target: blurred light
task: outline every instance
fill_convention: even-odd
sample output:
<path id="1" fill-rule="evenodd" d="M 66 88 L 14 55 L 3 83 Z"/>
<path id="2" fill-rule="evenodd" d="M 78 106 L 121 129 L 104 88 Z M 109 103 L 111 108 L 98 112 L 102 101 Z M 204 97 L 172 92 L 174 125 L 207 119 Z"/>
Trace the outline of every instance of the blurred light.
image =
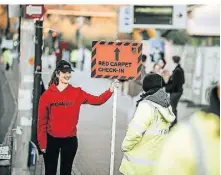
<path id="1" fill-rule="evenodd" d="M 13 45 L 14 47 L 18 46 L 18 41 L 14 41 Z"/>
<path id="2" fill-rule="evenodd" d="M 139 29 L 135 29 L 133 32 L 133 39 L 139 41 L 141 41 L 143 39 L 140 33 L 141 31 Z"/>
<path id="3" fill-rule="evenodd" d="M 220 34 L 220 6 L 218 5 L 205 5 L 194 8 L 194 9 L 191 13 L 188 20 L 187 25 L 187 32 L 191 35 L 210 36 L 219 36 Z"/>
<path id="4" fill-rule="evenodd" d="M 149 29 L 148 28 L 147 33 L 150 38 L 152 38 L 156 37 L 156 33 L 155 29 Z"/>

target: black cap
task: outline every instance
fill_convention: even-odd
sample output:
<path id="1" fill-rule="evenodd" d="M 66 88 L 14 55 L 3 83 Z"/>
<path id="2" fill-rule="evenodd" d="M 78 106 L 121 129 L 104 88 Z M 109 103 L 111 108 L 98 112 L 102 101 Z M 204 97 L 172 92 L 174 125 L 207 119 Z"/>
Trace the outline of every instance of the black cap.
<path id="1" fill-rule="evenodd" d="M 58 70 L 64 73 L 74 71 L 71 66 L 69 62 L 68 64 L 68 62 L 64 60 L 61 60 L 57 63 L 56 70 Z"/>
<path id="2" fill-rule="evenodd" d="M 143 90 L 146 92 L 153 89 L 158 89 L 162 88 L 163 80 L 163 78 L 158 74 L 154 73 L 150 73 L 146 75 L 143 81 Z"/>

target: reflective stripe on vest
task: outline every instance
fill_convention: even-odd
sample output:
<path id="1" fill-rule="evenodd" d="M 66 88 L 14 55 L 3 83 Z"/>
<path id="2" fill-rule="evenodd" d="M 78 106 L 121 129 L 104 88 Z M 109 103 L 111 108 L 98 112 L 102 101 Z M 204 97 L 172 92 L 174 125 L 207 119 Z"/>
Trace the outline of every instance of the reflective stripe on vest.
<path id="1" fill-rule="evenodd" d="M 124 159 L 126 159 L 126 160 L 136 164 L 148 166 L 152 166 L 155 165 L 155 161 L 150 160 L 146 160 L 138 158 L 132 157 L 133 156 L 124 155 Z"/>
<path id="2" fill-rule="evenodd" d="M 153 129 L 151 130 L 146 130 L 145 135 L 165 135 L 169 133 L 169 129 L 163 129 L 159 130 L 157 129 Z"/>
<path id="3" fill-rule="evenodd" d="M 130 123 L 129 127 L 134 129 L 137 133 L 143 135 L 145 133 L 145 129 L 143 128 L 141 128 L 143 127 L 138 124 L 133 122 L 134 123 Z"/>

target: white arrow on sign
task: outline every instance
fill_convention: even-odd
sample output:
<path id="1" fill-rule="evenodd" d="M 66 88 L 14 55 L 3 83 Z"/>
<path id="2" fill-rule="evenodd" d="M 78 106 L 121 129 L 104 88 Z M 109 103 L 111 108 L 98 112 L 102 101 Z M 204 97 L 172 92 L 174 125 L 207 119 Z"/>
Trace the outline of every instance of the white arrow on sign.
<path id="1" fill-rule="evenodd" d="M 0 155 L 0 160 L 7 160 L 11 159 L 11 155 Z"/>
<path id="2" fill-rule="evenodd" d="M 36 14 L 34 15 L 42 14 L 42 6 L 34 6 L 30 5 L 26 7 L 26 14 L 31 15 Z"/>

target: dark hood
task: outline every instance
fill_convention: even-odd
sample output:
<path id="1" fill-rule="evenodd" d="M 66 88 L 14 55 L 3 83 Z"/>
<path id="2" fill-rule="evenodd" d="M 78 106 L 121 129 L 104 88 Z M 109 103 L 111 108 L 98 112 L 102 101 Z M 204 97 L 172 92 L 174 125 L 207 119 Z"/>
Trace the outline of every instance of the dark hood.
<path id="1" fill-rule="evenodd" d="M 161 88 L 162 89 L 160 89 L 155 93 L 146 97 L 146 98 L 144 99 L 149 100 L 158 104 L 162 106 L 162 107 L 166 107 L 166 108 L 170 106 L 170 100 L 168 95 L 165 90 Z"/>

